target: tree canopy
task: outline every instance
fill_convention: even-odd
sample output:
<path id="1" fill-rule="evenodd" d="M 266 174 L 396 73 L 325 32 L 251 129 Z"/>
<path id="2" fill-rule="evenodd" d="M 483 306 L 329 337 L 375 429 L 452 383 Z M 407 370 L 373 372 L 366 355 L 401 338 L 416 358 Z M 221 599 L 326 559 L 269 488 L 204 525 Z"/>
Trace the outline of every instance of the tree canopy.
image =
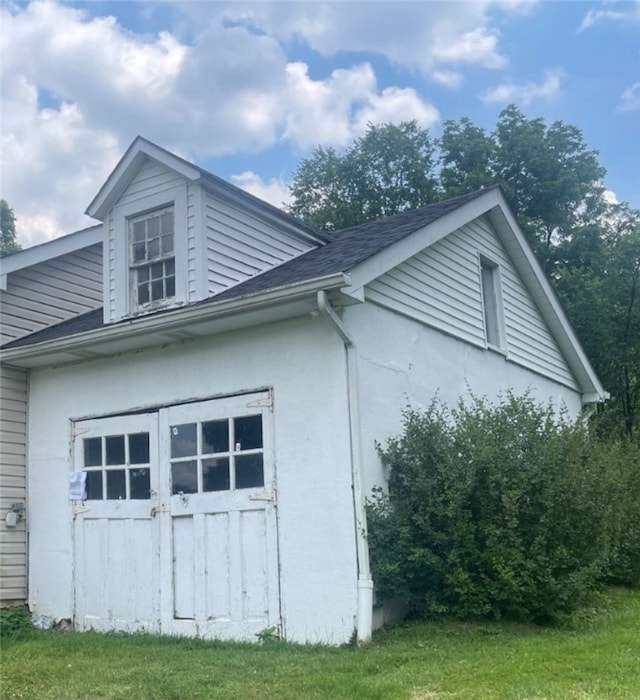
<path id="1" fill-rule="evenodd" d="M 335 230 L 348 227 L 362 222 L 381 218 L 431 203 L 436 199 L 436 179 L 433 173 L 434 163 L 435 143 L 427 131 L 419 127 L 415 121 L 397 124 L 368 125 L 366 134 L 357 140 L 342 154 L 331 148 L 316 147 L 311 158 L 302 160 L 294 176 L 291 190 L 294 200 L 289 211 L 324 230 Z"/>
<path id="2" fill-rule="evenodd" d="M 13 210 L 4 199 L 0 199 L 0 256 L 15 252 L 20 249 L 20 245 L 16 242 L 16 218 Z"/>
<path id="3" fill-rule="evenodd" d="M 368 126 L 367 132 L 344 152 L 318 147 L 309 158 L 301 161 L 293 177 L 291 212 L 326 231 L 344 228 L 496 184 L 500 185 L 542 266 L 552 282 L 597 372 L 612 396 L 605 408 L 607 429 L 631 435 L 640 433 L 640 212 L 626 205 L 614 205 L 606 200 L 603 182 L 606 172 L 596 151 L 589 148 L 579 127 L 559 121 L 548 124 L 541 118 L 529 119 L 513 104 L 502 111 L 491 133 L 466 118 L 446 121 L 438 140 L 414 121 Z"/>

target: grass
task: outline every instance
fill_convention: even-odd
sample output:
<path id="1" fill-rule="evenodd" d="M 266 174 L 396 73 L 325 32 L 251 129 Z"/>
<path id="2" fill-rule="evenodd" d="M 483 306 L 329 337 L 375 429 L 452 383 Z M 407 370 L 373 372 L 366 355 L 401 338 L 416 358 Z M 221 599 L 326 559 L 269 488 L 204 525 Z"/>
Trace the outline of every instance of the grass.
<path id="1" fill-rule="evenodd" d="M 249 645 L 138 635 L 126 636 L 32 631 L 3 640 L 1 697 L 5 700 L 26 698 L 110 700 L 114 699 L 185 700 L 192 698 L 253 699 L 369 699 L 452 700 L 456 699 L 573 700 L 640 698 L 640 591 L 609 591 L 606 600 L 590 619 L 567 629 L 547 629 L 515 624 L 441 622 L 404 624 L 375 634 L 373 643 L 363 648 L 336 648 L 295 645 L 272 641 Z"/>

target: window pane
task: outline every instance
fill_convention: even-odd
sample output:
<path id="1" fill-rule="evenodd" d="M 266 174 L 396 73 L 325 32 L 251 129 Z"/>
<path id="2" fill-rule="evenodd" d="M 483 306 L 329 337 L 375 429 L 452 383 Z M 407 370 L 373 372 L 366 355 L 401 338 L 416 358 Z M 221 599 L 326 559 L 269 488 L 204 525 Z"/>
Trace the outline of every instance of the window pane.
<path id="1" fill-rule="evenodd" d="M 193 461 L 181 462 L 172 464 L 171 468 L 172 476 L 172 494 L 187 493 L 197 493 L 197 461 Z"/>
<path id="2" fill-rule="evenodd" d="M 129 444 L 129 464 L 144 464 L 149 463 L 149 433 L 140 433 L 138 434 L 131 434 L 128 436 Z"/>
<path id="3" fill-rule="evenodd" d="M 139 468 L 130 470 L 130 499 L 150 499 L 150 468 Z"/>
<path id="4" fill-rule="evenodd" d="M 147 283 L 144 283 L 138 286 L 138 303 L 143 304 L 148 303 L 149 299 L 149 288 Z"/>
<path id="5" fill-rule="evenodd" d="M 148 241 L 148 255 L 149 259 L 157 257 L 160 255 L 160 238 L 154 238 Z"/>
<path id="6" fill-rule="evenodd" d="M 164 298 L 164 287 L 163 280 L 161 279 L 152 281 L 151 286 L 151 295 L 152 301 L 155 301 Z"/>
<path id="7" fill-rule="evenodd" d="M 171 276 L 166 278 L 165 282 L 166 286 L 166 296 L 167 298 L 175 296 L 175 277 Z"/>
<path id="8" fill-rule="evenodd" d="M 103 486 L 102 477 L 103 473 L 101 469 L 97 471 L 86 471 L 86 486 L 87 500 L 102 500 L 103 496 Z"/>
<path id="9" fill-rule="evenodd" d="M 145 267 L 138 268 L 136 273 L 137 275 L 137 282 L 140 284 L 149 280 L 149 266 L 143 266 Z"/>
<path id="10" fill-rule="evenodd" d="M 164 264 L 164 272 L 165 276 L 175 275 L 175 262 L 174 257 L 170 259 L 165 261 Z"/>
<path id="11" fill-rule="evenodd" d="M 145 237 L 145 221 L 144 220 L 140 221 L 133 222 L 133 241 L 136 242 L 144 241 Z"/>
<path id="12" fill-rule="evenodd" d="M 234 419 L 234 437 L 236 450 L 244 450 L 260 448 L 263 446 L 262 437 L 262 419 L 261 415 L 257 415 L 238 418 Z"/>
<path id="13" fill-rule="evenodd" d="M 162 237 L 162 251 L 163 255 L 167 255 L 173 252 L 173 234 L 169 234 Z"/>
<path id="14" fill-rule="evenodd" d="M 145 246 L 144 242 L 140 243 L 135 243 L 133 246 L 133 261 L 136 263 L 141 262 L 145 260 Z"/>
<path id="15" fill-rule="evenodd" d="M 106 472 L 107 490 L 107 500 L 120 500 L 126 498 L 126 474 L 125 470 L 112 470 Z"/>
<path id="16" fill-rule="evenodd" d="M 202 424 L 202 453 L 229 452 L 229 431 L 228 420 L 209 421 Z"/>
<path id="17" fill-rule="evenodd" d="M 84 448 L 84 466 L 102 466 L 102 440 L 99 438 L 87 438 L 83 440 Z"/>
<path id="18" fill-rule="evenodd" d="M 152 216 L 147 219 L 147 236 L 149 239 L 152 238 L 157 237 L 160 231 L 160 218 L 157 216 Z"/>
<path id="19" fill-rule="evenodd" d="M 230 487 L 229 460 L 228 456 L 223 458 L 219 458 L 203 460 L 202 464 L 203 474 L 203 491 L 215 491 L 228 490 Z"/>
<path id="20" fill-rule="evenodd" d="M 153 263 L 150 267 L 151 269 L 151 278 L 154 280 L 163 278 L 163 262 Z"/>
<path id="21" fill-rule="evenodd" d="M 264 485 L 263 466 L 263 459 L 262 454 L 254 454 L 250 455 L 243 455 L 235 457 L 235 474 L 236 480 L 235 485 L 237 489 L 260 487 Z"/>
<path id="22" fill-rule="evenodd" d="M 174 228 L 173 217 L 173 211 L 167 211 L 161 215 L 161 233 L 166 234 L 173 233 Z"/>
<path id="23" fill-rule="evenodd" d="M 171 457 L 176 458 L 194 455 L 197 454 L 197 444 L 196 423 L 191 423 L 171 427 Z"/>
<path id="24" fill-rule="evenodd" d="M 121 465 L 126 463 L 125 454 L 125 450 L 124 435 L 117 436 L 105 437 L 106 453 L 106 465 Z"/>

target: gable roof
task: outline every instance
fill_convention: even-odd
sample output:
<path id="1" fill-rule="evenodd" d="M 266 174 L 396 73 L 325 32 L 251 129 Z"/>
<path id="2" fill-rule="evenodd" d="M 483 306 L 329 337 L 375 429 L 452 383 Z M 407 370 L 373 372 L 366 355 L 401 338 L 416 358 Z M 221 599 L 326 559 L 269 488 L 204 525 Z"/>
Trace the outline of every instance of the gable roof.
<path id="1" fill-rule="evenodd" d="M 368 222 L 332 233 L 329 242 L 253 277 L 214 296 L 194 303 L 190 307 L 209 305 L 249 297 L 350 271 L 359 264 L 383 251 L 393 244 L 483 195 L 489 190 L 481 190 L 392 216 L 382 220 Z M 100 308 L 51 326 L 6 344 L 4 350 L 55 340 L 87 331 L 110 327 L 117 324 L 103 324 L 103 310 Z M 177 309 L 163 309 L 144 317 L 164 315 Z M 136 319 L 125 319 L 129 324 Z"/>
<path id="2" fill-rule="evenodd" d="M 128 333 L 151 347 L 151 335 L 143 342 L 140 330 L 157 326 L 179 326 L 190 319 L 211 329 L 214 320 L 234 314 L 246 323 L 257 323 L 284 317 L 283 312 L 274 312 L 274 305 L 279 304 L 300 313 L 311 311 L 310 300 L 317 291 L 333 289 L 360 301 L 364 300 L 364 285 L 479 216 L 488 216 L 570 366 L 584 395 L 591 401 L 600 400 L 606 395 L 551 287 L 535 258 L 500 189 L 491 187 L 380 220 L 369 222 L 329 234 L 322 234 L 307 226 L 309 236 L 315 238 L 315 248 L 278 266 L 263 272 L 214 296 L 184 307 L 167 309 L 105 325 L 99 309 L 13 341 L 2 347 L 5 361 L 14 358 L 28 364 L 30 355 L 40 364 L 45 364 L 48 350 L 70 338 L 86 338 L 87 347 L 112 333 L 122 338 Z M 216 187 L 223 187 L 248 205 L 278 212 L 282 225 L 305 226 L 294 218 L 138 137 L 136 153 L 180 161 L 186 175 L 205 178 Z M 137 155 L 130 149 L 114 171 L 117 176 L 110 186 L 102 189 L 87 212 L 99 213 L 127 177 L 134 177 L 138 167 L 131 166 Z M 83 353 L 69 351 L 60 361 L 105 355 L 93 348 Z M 215 327 L 227 329 L 233 326 L 226 322 Z M 264 309 L 270 304 L 270 316 L 265 315 Z M 306 293 L 306 307 L 300 300 Z M 153 338 L 163 337 L 159 331 Z"/>
<path id="3" fill-rule="evenodd" d="M 308 224 L 246 191 L 231 184 L 210 172 L 170 152 L 138 135 L 122 157 L 85 211 L 87 215 L 102 221 L 132 182 L 144 164 L 150 159 L 179 174 L 190 182 L 198 183 L 219 197 L 239 204 L 246 209 L 258 212 L 261 217 L 277 221 L 280 226 L 297 235 L 317 243 L 326 241 L 327 237 L 322 231 Z"/>

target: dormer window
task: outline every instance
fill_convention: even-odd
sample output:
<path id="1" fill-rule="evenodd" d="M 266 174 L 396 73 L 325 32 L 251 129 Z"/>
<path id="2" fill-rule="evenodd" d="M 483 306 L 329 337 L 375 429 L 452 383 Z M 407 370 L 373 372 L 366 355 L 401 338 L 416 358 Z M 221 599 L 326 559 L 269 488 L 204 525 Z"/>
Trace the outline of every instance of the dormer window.
<path id="1" fill-rule="evenodd" d="M 131 289 L 135 308 L 143 308 L 173 299 L 176 293 L 175 274 L 175 218 L 173 206 L 168 206 L 129 219 L 129 264 Z"/>

